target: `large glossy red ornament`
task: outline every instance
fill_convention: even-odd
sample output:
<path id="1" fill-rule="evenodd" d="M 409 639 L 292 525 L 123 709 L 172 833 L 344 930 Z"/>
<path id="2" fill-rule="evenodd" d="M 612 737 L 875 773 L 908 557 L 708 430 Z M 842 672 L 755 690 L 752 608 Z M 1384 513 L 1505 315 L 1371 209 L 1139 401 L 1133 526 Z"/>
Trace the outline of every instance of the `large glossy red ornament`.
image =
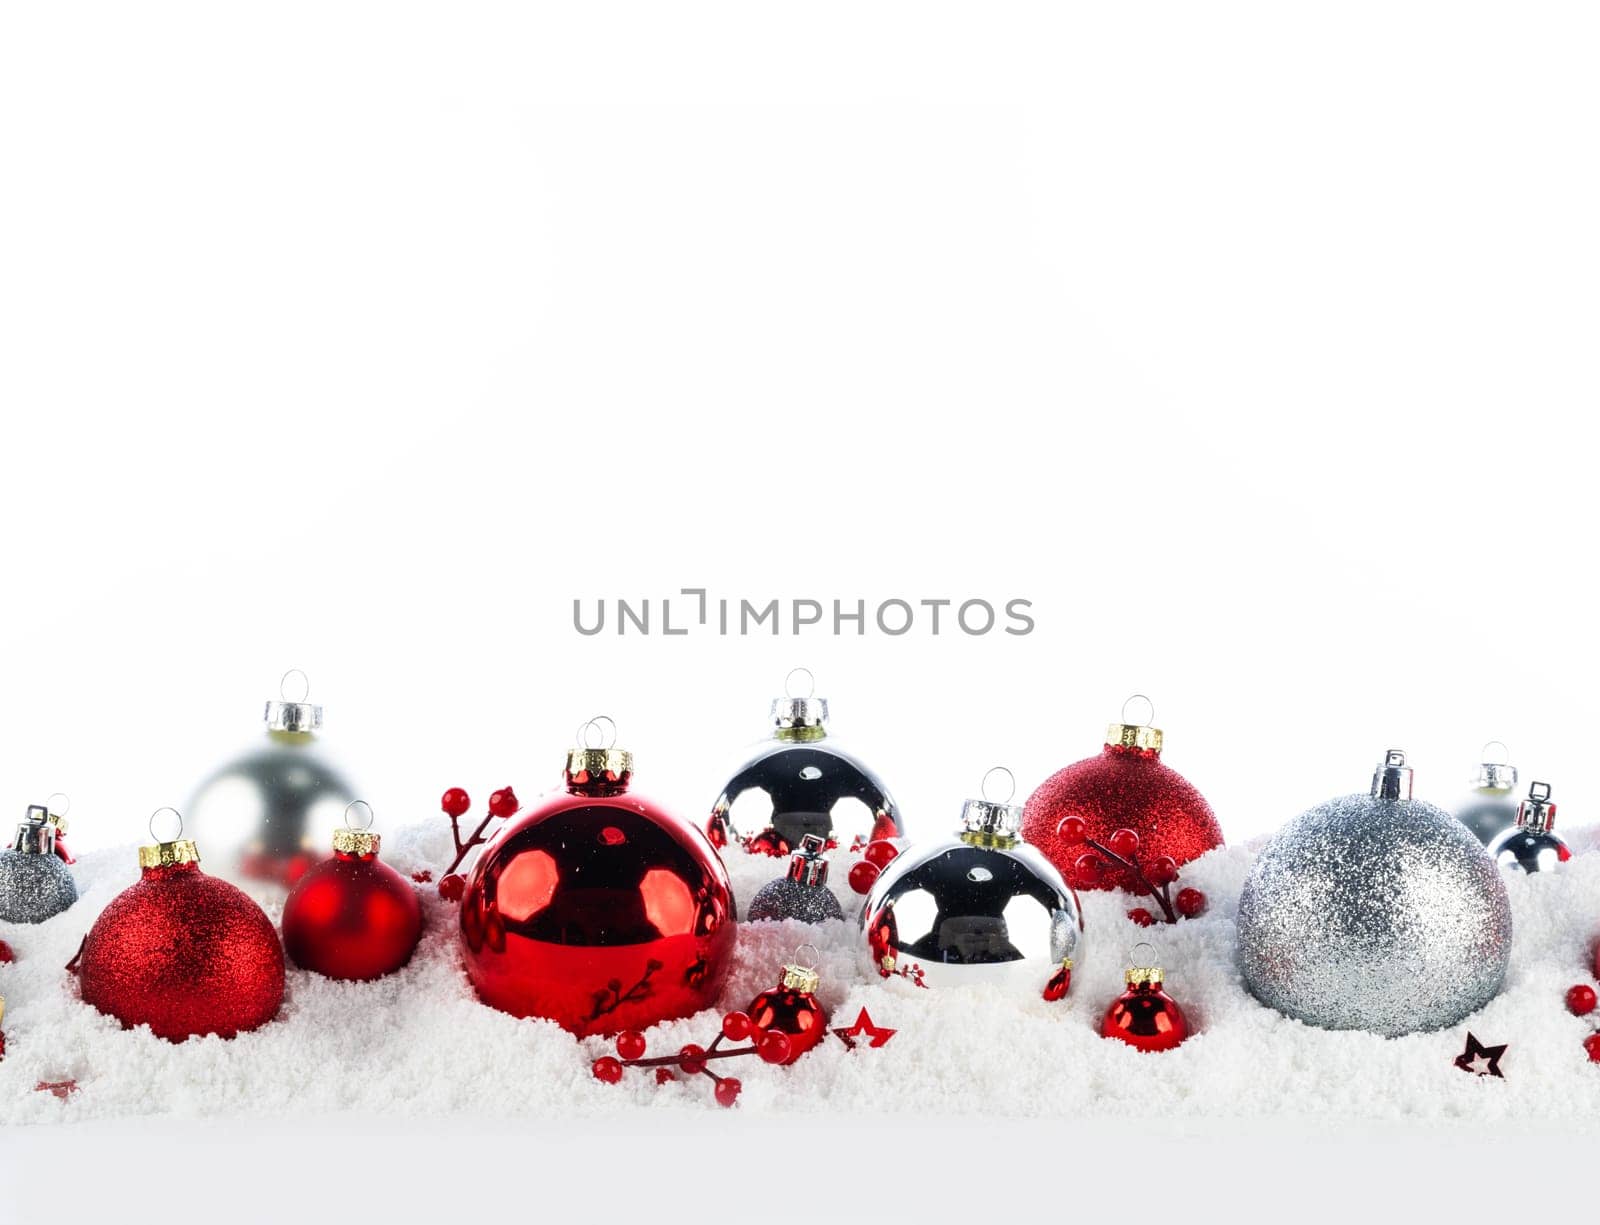
<path id="1" fill-rule="evenodd" d="M 365 830 L 341 829 L 335 835 L 333 857 L 312 867 L 296 885 L 285 903 L 282 926 L 286 952 L 296 965 L 341 980 L 368 980 L 378 978 L 405 965 L 420 940 L 422 911 L 414 888 L 406 878 L 378 858 L 379 836 Z"/>
<path id="2" fill-rule="evenodd" d="M 516 1016 L 550 1018 L 579 1036 L 643 1029 L 664 1020 L 690 1015 L 714 1002 L 729 971 L 735 939 L 734 906 L 727 872 L 702 830 L 630 791 L 632 757 L 616 749 L 579 749 L 568 755 L 565 789 L 514 820 L 485 849 L 472 871 L 460 907 L 462 953 L 470 979 L 482 1001 Z"/>
<path id="3" fill-rule="evenodd" d="M 779 1032 L 788 1036 L 788 1055 L 777 1062 L 784 1065 L 791 1064 L 818 1044 L 827 1032 L 827 1015 L 814 995 L 819 980 L 815 971 L 801 966 L 785 965 L 776 987 L 758 995 L 743 1013 L 757 1032 Z"/>
<path id="4" fill-rule="evenodd" d="M 176 1042 L 195 1035 L 214 1034 L 227 1038 L 263 1025 L 277 1014 L 284 994 L 285 962 L 276 930 L 259 906 L 239 889 L 202 871 L 193 841 L 181 840 L 140 848 L 141 879 L 110 902 L 89 931 L 76 961 L 82 1000 L 130 1028 L 146 1023 L 157 1036 Z"/>
<path id="5" fill-rule="evenodd" d="M 1209 804 L 1194 786 L 1160 760 L 1162 738 L 1159 729 L 1127 724 L 1112 724 L 1102 753 L 1061 769 L 1039 786 L 1026 803 L 1022 827 L 1022 837 L 1046 855 L 1075 890 L 1120 888 L 1139 893 L 1143 889 L 1128 870 L 1099 860 L 1085 844 L 1085 838 L 1107 844 L 1115 831 L 1126 829 L 1137 835 L 1139 861 L 1148 864 L 1167 856 L 1179 866 L 1224 843 L 1221 828 Z"/>
<path id="6" fill-rule="evenodd" d="M 1142 1051 L 1165 1051 L 1180 1045 L 1189 1035 L 1188 1021 L 1180 1007 L 1163 989 L 1160 969 L 1139 968 L 1128 971 L 1126 991 L 1109 1008 L 1102 1022 L 1102 1036 L 1118 1039 Z"/>

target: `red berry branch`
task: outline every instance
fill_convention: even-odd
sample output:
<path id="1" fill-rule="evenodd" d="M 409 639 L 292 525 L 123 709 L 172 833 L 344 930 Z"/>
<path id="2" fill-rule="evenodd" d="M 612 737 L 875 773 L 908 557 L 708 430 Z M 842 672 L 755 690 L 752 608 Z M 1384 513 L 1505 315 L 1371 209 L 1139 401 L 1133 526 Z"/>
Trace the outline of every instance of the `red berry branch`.
<path id="1" fill-rule="evenodd" d="M 465 890 L 465 876 L 456 871 L 471 850 L 488 840 L 488 827 L 493 820 L 509 818 L 519 810 L 520 805 L 512 788 L 508 786 L 491 793 L 488 812 L 469 837 L 463 840 L 458 820 L 471 808 L 470 796 L 463 788 L 451 787 L 442 795 L 441 808 L 450 819 L 456 854 L 438 885 L 440 896 L 449 901 L 459 901 Z"/>
<path id="2" fill-rule="evenodd" d="M 1145 867 L 1138 859 L 1140 840 L 1136 831 L 1124 828 L 1115 830 L 1105 844 L 1087 836 L 1087 824 L 1081 817 L 1069 816 L 1060 821 L 1057 832 L 1068 844 L 1081 843 L 1091 849 L 1075 859 L 1073 872 L 1081 880 L 1097 881 L 1104 877 L 1108 863 L 1124 869 L 1138 884 L 1140 892 L 1153 898 L 1161 908 L 1164 923 L 1177 923 L 1180 917 L 1193 918 L 1204 912 L 1208 901 L 1202 891 L 1187 886 L 1173 895 L 1170 888 L 1179 876 L 1178 863 L 1170 856 L 1159 856 Z M 1130 918 L 1142 927 L 1156 923 L 1156 916 L 1146 907 L 1137 907 L 1128 912 Z"/>
<path id="3" fill-rule="evenodd" d="M 732 1107 L 742 1089 L 742 1082 L 736 1078 L 719 1076 L 706 1066 L 711 1061 L 754 1055 L 771 1064 L 784 1064 L 792 1054 L 789 1035 L 779 1030 L 758 1027 L 746 1013 L 735 1011 L 725 1014 L 720 1032 L 706 1048 L 692 1043 L 684 1046 L 674 1055 L 646 1058 L 647 1042 L 639 1031 L 625 1031 L 616 1038 L 617 1057 L 603 1056 L 593 1060 L 592 1071 L 596 1079 L 609 1084 L 620 1083 L 625 1067 L 657 1068 L 657 1084 L 674 1079 L 673 1068 L 690 1075 L 704 1075 L 713 1080 L 715 1100 L 724 1107 Z M 751 1045 L 730 1049 L 722 1048 L 724 1038 L 734 1042 L 750 1039 Z"/>

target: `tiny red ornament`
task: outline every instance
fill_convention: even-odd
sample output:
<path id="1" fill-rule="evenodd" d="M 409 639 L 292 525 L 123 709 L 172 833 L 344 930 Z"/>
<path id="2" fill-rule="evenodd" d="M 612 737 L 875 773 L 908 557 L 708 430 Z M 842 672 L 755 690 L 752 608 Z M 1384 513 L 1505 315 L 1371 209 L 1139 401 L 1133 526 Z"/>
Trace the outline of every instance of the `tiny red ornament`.
<path id="1" fill-rule="evenodd" d="M 1181 1007 L 1163 989 L 1163 972 L 1160 967 L 1140 966 L 1126 970 L 1126 990 L 1107 1010 L 1102 1023 L 1102 1036 L 1120 1040 L 1142 1052 L 1155 1052 L 1169 1050 L 1181 1044 L 1189 1035 L 1189 1025 Z"/>
<path id="2" fill-rule="evenodd" d="M 411 957 L 421 936 L 422 916 L 415 889 L 400 873 L 377 858 L 381 837 L 367 829 L 344 827 L 334 831 L 332 857 L 311 868 L 297 883 L 285 902 L 282 924 L 286 953 L 299 966 L 338 980 L 373 980 L 402 967 Z"/>
<path id="3" fill-rule="evenodd" d="M 1576 984 L 1567 991 L 1565 999 L 1567 1008 L 1573 1015 L 1584 1016 L 1594 1011 L 1597 1005 L 1597 994 L 1595 989 L 1586 984 Z"/>
<path id="4" fill-rule="evenodd" d="M 758 995 L 744 1012 L 755 1031 L 764 1035 L 757 1043 L 762 1059 L 775 1064 L 791 1064 L 817 1045 L 827 1033 L 827 1015 L 815 996 L 820 977 L 813 968 L 797 965 L 785 965 L 775 987 Z"/>
<path id="5" fill-rule="evenodd" d="M 1122 722 L 1111 724 L 1102 753 L 1061 769 L 1040 785 L 1027 802 L 1021 835 L 1045 854 L 1075 889 L 1121 888 L 1136 892 L 1144 891 L 1132 872 L 1081 853 L 1085 839 L 1093 839 L 1126 856 L 1115 839 L 1125 831 L 1134 841 L 1121 841 L 1153 865 L 1171 859 L 1174 869 L 1223 844 L 1222 832 L 1210 805 L 1190 783 L 1160 760 L 1163 737 L 1159 728 Z"/>
<path id="6" fill-rule="evenodd" d="M 734 905 L 726 869 L 700 829 L 631 792 L 632 756 L 615 748 L 576 748 L 568 754 L 564 789 L 508 824 L 484 850 L 469 876 L 460 910 L 461 945 L 468 976 L 483 1002 L 517 1016 L 551 1018 L 578 1036 L 642 1030 L 661 1021 L 689 1015 L 713 1004 L 731 967 L 735 938 Z M 491 810 L 515 804 L 507 789 L 491 801 Z"/>
<path id="7" fill-rule="evenodd" d="M 229 1038 L 262 1025 L 277 1015 L 284 993 L 285 963 L 277 932 L 261 908 L 238 888 L 201 871 L 195 842 L 181 838 L 140 848 L 141 879 L 110 902 L 91 928 L 75 960 L 83 1001 L 131 1028 L 146 1023 L 157 1036 L 176 1042 L 207 1033 Z"/>

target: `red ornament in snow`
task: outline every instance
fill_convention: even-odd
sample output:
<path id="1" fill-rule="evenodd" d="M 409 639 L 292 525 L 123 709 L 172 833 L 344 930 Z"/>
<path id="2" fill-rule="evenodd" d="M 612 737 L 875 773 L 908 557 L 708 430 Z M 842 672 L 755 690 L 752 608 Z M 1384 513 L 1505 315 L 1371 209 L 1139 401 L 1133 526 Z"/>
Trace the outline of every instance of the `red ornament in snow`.
<path id="1" fill-rule="evenodd" d="M 461 948 L 469 977 L 482 1001 L 516 1016 L 550 1018 L 579 1036 L 641 1030 L 661 1021 L 690 1015 L 714 1002 L 729 971 L 735 938 L 734 905 L 726 870 L 701 830 L 631 792 L 632 755 L 615 748 L 583 748 L 568 753 L 564 789 L 509 823 L 483 851 L 466 884 L 460 912 Z"/>
<path id="2" fill-rule="evenodd" d="M 790 1064 L 817 1045 L 827 1032 L 827 1016 L 814 994 L 820 978 L 814 969 L 798 965 L 784 965 L 776 987 L 757 995 L 744 1014 L 755 1031 L 785 1036 L 781 1058 L 771 1058 L 765 1048 L 760 1053 L 769 1063 Z"/>
<path id="3" fill-rule="evenodd" d="M 1165 1051 L 1180 1045 L 1189 1034 L 1188 1022 L 1181 1008 L 1163 989 L 1163 970 L 1154 966 L 1136 966 L 1128 969 L 1125 974 L 1126 990 L 1110 1007 L 1103 1018 L 1102 1033 L 1104 1037 L 1118 1039 L 1143 1052 Z"/>
<path id="4" fill-rule="evenodd" d="M 139 848 L 141 879 L 112 900 L 94 923 L 71 967 L 78 972 L 83 1001 L 119 1020 L 127 1029 L 146 1023 L 157 1036 L 176 1042 L 195 1035 L 216 1034 L 227 1039 L 265 1024 L 277 1014 L 284 992 L 284 955 L 275 929 L 259 906 L 235 886 L 201 871 L 196 843 L 182 838 Z"/>
<path id="5" fill-rule="evenodd" d="M 365 828 L 342 827 L 334 832 L 332 857 L 313 866 L 294 887 L 285 904 L 282 925 L 286 952 L 297 965 L 338 980 L 375 980 L 403 966 L 410 958 L 420 938 L 422 915 L 415 889 L 400 873 L 377 858 L 381 837 Z M 362 800 L 347 806 L 346 815 L 358 805 L 370 811 Z"/>
<path id="6" fill-rule="evenodd" d="M 1120 888 L 1135 892 L 1144 891 L 1133 872 L 1083 853 L 1083 842 L 1089 838 L 1118 849 L 1109 839 L 1123 829 L 1135 835 L 1140 858 L 1163 871 L 1183 865 L 1223 843 L 1222 831 L 1208 803 L 1188 781 L 1160 761 L 1163 733 L 1154 727 L 1123 722 L 1110 725 L 1103 752 L 1058 771 L 1036 789 L 1025 806 L 1022 836 L 1046 855 L 1075 889 Z"/>

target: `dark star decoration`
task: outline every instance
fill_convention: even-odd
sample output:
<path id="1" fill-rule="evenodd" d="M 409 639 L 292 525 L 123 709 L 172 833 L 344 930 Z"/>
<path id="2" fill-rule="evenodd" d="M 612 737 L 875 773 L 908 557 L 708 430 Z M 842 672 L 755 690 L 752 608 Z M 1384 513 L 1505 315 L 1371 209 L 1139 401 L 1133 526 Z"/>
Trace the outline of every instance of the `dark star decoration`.
<path id="1" fill-rule="evenodd" d="M 857 1049 L 857 1038 L 868 1038 L 867 1046 L 874 1049 L 883 1047 L 896 1034 L 896 1030 L 874 1025 L 866 1008 L 862 1008 L 853 1026 L 834 1028 L 832 1032 L 851 1050 Z"/>
<path id="2" fill-rule="evenodd" d="M 1464 1052 L 1453 1061 L 1455 1066 L 1464 1071 L 1480 1076 L 1490 1076 L 1505 1079 L 1499 1065 L 1509 1045 L 1485 1046 L 1469 1030 Z M 1477 1066 L 1481 1059 L 1486 1066 Z"/>

